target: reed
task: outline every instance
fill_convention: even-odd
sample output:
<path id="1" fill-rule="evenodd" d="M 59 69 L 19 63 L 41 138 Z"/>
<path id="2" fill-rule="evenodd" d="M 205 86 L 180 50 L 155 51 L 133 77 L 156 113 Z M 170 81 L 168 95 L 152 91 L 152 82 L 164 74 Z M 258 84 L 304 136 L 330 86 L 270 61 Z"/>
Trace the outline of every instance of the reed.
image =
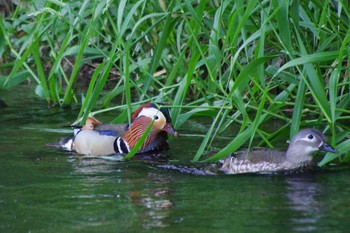
<path id="1" fill-rule="evenodd" d="M 21 5 L 0 23 L 0 54 L 2 58 L 1 68 L 10 67 L 10 71 L 0 77 L 0 88 L 12 88 L 29 78 L 37 83 L 36 93 L 47 100 L 48 104 L 63 105 L 80 104 L 81 108 L 77 119 L 85 120 L 89 114 L 96 114 L 118 108 L 124 110 L 116 122 L 129 119 L 134 106 L 148 101 L 165 102 L 170 107 L 175 128 L 180 128 L 189 118 L 203 115 L 212 118 L 212 123 L 192 161 L 217 161 L 244 146 L 249 147 L 254 146 L 254 139 L 261 138 L 259 145 L 273 146 L 275 138 L 295 135 L 300 128 L 311 127 L 323 129 L 333 145 L 341 152 L 336 156 L 327 155 L 319 165 L 324 165 L 334 160 L 345 162 L 350 161 L 349 125 L 348 127 L 350 98 L 349 65 L 350 15 L 348 1 L 253 0 L 193 1 L 142 1 L 72 1 L 64 2 L 56 1 Z M 228 145 L 210 158 L 203 158 L 211 144 L 230 124 L 240 124 L 240 129 Z M 262 126 L 274 118 L 283 123 L 278 131 L 267 130 Z M 91 77 L 79 77 L 79 73 L 85 64 L 96 64 Z M 82 78 L 90 80 L 86 90 L 80 92 L 76 87 Z M 111 72 L 117 74 L 111 89 L 105 88 L 110 81 Z"/>

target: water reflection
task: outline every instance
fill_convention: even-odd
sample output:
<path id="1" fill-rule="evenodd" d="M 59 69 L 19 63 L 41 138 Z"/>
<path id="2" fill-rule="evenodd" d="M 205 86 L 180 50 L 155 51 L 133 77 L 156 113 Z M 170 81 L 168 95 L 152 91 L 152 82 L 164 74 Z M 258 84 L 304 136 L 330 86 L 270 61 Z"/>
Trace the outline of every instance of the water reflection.
<path id="1" fill-rule="evenodd" d="M 139 190 L 134 190 L 129 192 L 133 205 L 141 210 L 139 217 L 141 218 L 142 226 L 145 229 L 149 229 L 161 227 L 167 227 L 170 225 L 164 220 L 170 215 L 170 210 L 173 206 L 173 202 L 169 198 L 170 189 L 169 189 L 168 185 L 170 181 L 169 177 L 155 173 L 149 172 L 147 181 L 152 185 L 149 189 Z"/>
<path id="2" fill-rule="evenodd" d="M 320 212 L 321 210 L 320 205 L 322 204 L 318 202 L 317 197 L 321 191 L 319 184 L 315 182 L 315 176 L 312 174 L 307 174 L 303 174 L 286 177 L 286 181 L 288 186 L 287 196 L 289 200 L 289 208 L 298 213 L 290 218 L 294 230 L 299 231 L 313 231 L 317 230 L 317 226 L 321 216 Z"/>
<path id="3" fill-rule="evenodd" d="M 113 172 L 119 172 L 122 170 L 117 168 L 116 168 L 114 164 L 109 161 L 103 159 L 91 157 L 92 158 L 81 156 L 73 155 L 67 158 L 72 164 L 72 166 L 76 174 L 83 175 L 85 174 L 87 179 L 93 178 L 86 175 L 90 175 L 97 175 L 99 176 L 104 173 L 107 174 Z M 120 162 L 121 168 L 124 162 Z"/>
<path id="4" fill-rule="evenodd" d="M 122 209 L 123 214 L 129 218 L 128 221 L 132 221 L 129 227 L 140 227 L 143 229 L 163 228 L 170 226 L 166 221 L 174 204 L 169 197 L 171 191 L 169 187 L 171 179 L 168 175 L 159 173 L 153 169 L 149 169 L 147 162 L 143 161 L 134 161 L 122 162 L 110 161 L 99 158 L 81 158 L 73 156 L 69 159 L 74 169 L 74 175 L 80 179 L 80 185 L 74 197 L 81 200 L 86 204 L 93 206 L 97 209 L 96 201 L 103 202 L 113 200 L 116 207 L 115 212 L 116 222 L 123 222 L 118 218 L 121 218 L 120 209 Z M 90 216 L 89 219 L 96 219 L 98 222 L 98 216 Z M 131 213 L 126 215 L 125 209 Z"/>

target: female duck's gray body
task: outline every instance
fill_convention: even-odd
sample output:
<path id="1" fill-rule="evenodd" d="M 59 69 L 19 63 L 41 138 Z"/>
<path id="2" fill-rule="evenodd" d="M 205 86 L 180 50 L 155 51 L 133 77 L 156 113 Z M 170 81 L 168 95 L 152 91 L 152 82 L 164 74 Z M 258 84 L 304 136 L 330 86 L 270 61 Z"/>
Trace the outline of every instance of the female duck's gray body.
<path id="1" fill-rule="evenodd" d="M 248 151 L 240 151 L 233 155 L 225 159 L 220 170 L 228 174 L 250 173 L 259 172 L 273 172 L 297 170 L 314 164 L 312 161 L 312 156 L 315 151 L 320 150 L 335 153 L 337 153 L 337 150 L 328 145 L 325 137 L 319 130 L 313 129 L 303 129 L 293 138 L 288 148 L 287 152 L 263 148 L 259 148 Z"/>

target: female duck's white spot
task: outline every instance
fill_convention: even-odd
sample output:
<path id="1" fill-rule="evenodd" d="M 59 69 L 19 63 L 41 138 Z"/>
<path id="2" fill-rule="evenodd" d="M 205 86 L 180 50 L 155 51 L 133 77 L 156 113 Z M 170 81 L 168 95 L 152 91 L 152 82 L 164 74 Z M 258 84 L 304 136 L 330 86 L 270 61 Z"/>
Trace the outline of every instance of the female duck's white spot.
<path id="1" fill-rule="evenodd" d="M 318 148 L 313 146 L 305 146 L 304 149 L 305 154 L 307 155 L 313 152 L 318 150 Z"/>

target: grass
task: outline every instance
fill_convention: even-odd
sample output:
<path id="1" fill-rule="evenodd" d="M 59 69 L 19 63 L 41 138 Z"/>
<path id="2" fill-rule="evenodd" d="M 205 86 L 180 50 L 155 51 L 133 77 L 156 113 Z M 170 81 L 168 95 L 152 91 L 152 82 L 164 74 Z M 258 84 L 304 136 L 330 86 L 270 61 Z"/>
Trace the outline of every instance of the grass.
<path id="1" fill-rule="evenodd" d="M 51 105 L 65 106 L 75 104 L 82 105 L 77 119 L 84 121 L 90 113 L 97 114 L 118 108 L 124 110 L 115 122 L 128 120 L 134 108 L 142 103 L 152 101 L 167 103 L 171 111 L 174 126 L 179 129 L 189 118 L 203 115 L 212 118 L 212 123 L 192 161 L 215 161 L 227 156 L 243 146 L 254 146 L 253 139 L 261 139 L 259 145 L 272 146 L 275 138 L 286 135 L 293 136 L 302 128 L 310 127 L 322 129 L 328 137 L 331 144 L 341 152 L 337 156 L 327 155 L 319 165 L 324 165 L 332 161 L 345 162 L 350 161 L 349 125 L 350 102 L 349 61 L 350 19 L 349 4 L 345 1 L 290 1 L 286 0 L 260 1 L 214 1 L 145 1 L 61 1 L 54 0 L 13 7 L 11 14 L 1 20 L 0 27 L 0 42 L 1 68 L 8 70 L 0 78 L 0 88 L 13 88 L 30 77 L 37 85 L 36 93 Z M 213 141 L 232 124 L 241 125 L 238 134 L 226 147 L 210 158 L 203 158 Z M 85 91 L 79 92 L 76 86 L 80 81 L 79 72 L 85 64 L 97 64 L 89 80 L 89 85 Z M 274 133 L 262 126 L 273 119 L 278 119 L 283 125 Z M 112 70 L 119 74 L 111 89 L 106 89 Z"/>

